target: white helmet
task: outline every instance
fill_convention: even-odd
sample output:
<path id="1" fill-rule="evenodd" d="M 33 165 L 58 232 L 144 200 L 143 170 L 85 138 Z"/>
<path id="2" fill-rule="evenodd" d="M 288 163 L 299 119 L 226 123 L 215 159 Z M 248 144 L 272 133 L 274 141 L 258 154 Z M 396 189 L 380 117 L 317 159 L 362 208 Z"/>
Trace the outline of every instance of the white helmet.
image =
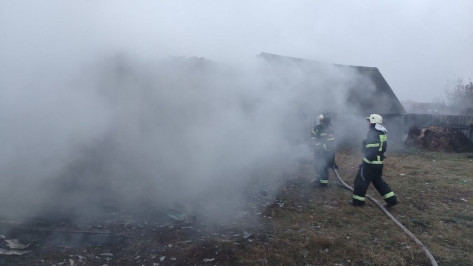
<path id="1" fill-rule="evenodd" d="M 375 124 L 380 123 L 378 124 L 382 124 L 382 116 L 378 114 L 371 114 L 370 116 L 365 119 L 371 122 L 369 123 Z"/>

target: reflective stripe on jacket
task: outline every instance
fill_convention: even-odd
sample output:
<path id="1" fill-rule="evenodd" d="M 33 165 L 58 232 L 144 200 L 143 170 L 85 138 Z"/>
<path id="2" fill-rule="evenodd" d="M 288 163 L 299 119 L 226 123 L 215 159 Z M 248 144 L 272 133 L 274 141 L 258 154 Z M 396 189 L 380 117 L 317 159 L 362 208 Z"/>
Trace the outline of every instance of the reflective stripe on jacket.
<path id="1" fill-rule="evenodd" d="M 363 141 L 363 162 L 367 164 L 374 165 L 382 165 L 385 157 L 384 154 L 387 148 L 387 137 L 386 132 L 375 129 L 374 125 L 373 123 L 370 127 L 366 140 Z"/>
<path id="2" fill-rule="evenodd" d="M 311 138 L 315 141 L 315 145 L 319 145 L 326 151 L 332 151 L 334 146 L 335 134 L 332 128 L 323 124 L 318 124 L 312 129 L 311 134 Z"/>

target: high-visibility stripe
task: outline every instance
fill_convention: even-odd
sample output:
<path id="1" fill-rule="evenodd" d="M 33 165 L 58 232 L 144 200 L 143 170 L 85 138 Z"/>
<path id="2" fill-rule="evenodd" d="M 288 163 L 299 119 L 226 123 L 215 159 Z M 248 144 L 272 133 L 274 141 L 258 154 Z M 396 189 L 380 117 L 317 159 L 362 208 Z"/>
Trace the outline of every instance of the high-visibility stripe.
<path id="1" fill-rule="evenodd" d="M 353 199 L 355 199 L 361 201 L 365 201 L 365 197 L 357 196 L 358 195 L 353 195 Z"/>
<path id="2" fill-rule="evenodd" d="M 395 196 L 396 195 L 392 192 L 390 192 L 384 195 L 383 196 L 384 200 L 385 199 Z"/>
<path id="3" fill-rule="evenodd" d="M 382 151 L 383 146 L 383 142 L 387 141 L 387 136 L 385 135 L 381 135 L 379 136 L 380 140 L 381 143 L 380 144 L 379 151 Z"/>
<path id="4" fill-rule="evenodd" d="M 368 144 L 367 143 L 366 148 L 375 147 L 379 147 L 380 145 L 380 143 L 376 143 L 372 144 Z"/>
<path id="5" fill-rule="evenodd" d="M 334 141 L 336 139 L 334 138 L 327 138 L 327 141 Z"/>
<path id="6" fill-rule="evenodd" d="M 328 180 L 322 180 L 321 178 L 320 183 L 323 184 L 328 184 Z"/>
<path id="7" fill-rule="evenodd" d="M 366 158 L 364 156 L 363 161 L 369 164 L 383 164 L 383 161 L 370 161 Z"/>

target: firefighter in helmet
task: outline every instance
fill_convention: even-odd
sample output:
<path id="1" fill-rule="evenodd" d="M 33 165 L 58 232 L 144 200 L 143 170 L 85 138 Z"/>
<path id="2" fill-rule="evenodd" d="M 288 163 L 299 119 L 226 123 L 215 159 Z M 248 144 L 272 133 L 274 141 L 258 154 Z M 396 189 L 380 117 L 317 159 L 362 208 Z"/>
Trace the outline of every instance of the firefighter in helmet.
<path id="1" fill-rule="evenodd" d="M 397 198 L 387 183 L 382 179 L 383 162 L 385 158 L 384 154 L 387 148 L 387 129 L 382 124 L 382 116 L 378 114 L 372 114 L 365 119 L 368 120 L 369 128 L 366 139 L 362 143 L 363 161 L 359 168 L 358 172 L 354 181 L 354 187 L 353 198 L 351 204 L 355 206 L 363 206 L 365 203 L 365 198 L 366 192 L 370 184 L 373 183 L 374 187 L 378 191 L 385 201 L 386 203 L 385 207 L 390 207 L 396 205 L 398 202 Z"/>
<path id="2" fill-rule="evenodd" d="M 313 143 L 314 150 L 315 156 L 315 165 L 316 181 L 315 185 L 328 186 L 329 168 L 335 167 L 334 142 L 335 138 L 335 134 L 331 124 L 330 118 L 328 114 L 321 114 L 318 116 L 319 122 L 312 130 L 311 133 L 311 139 Z"/>

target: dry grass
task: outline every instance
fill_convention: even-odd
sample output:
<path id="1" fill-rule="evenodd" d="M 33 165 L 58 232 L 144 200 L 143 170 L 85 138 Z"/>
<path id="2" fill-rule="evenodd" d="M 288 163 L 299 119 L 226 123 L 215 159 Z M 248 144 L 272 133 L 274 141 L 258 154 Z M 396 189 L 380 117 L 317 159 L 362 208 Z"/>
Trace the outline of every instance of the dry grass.
<path id="1" fill-rule="evenodd" d="M 261 223 L 255 224 L 244 219 L 236 220 L 237 228 L 214 228 L 209 225 L 199 223 L 162 226 L 152 220 L 132 223 L 104 224 L 122 240 L 102 245 L 84 242 L 85 246 L 47 246 L 47 236 L 34 235 L 40 242 L 32 248 L 33 252 L 22 256 L 0 256 L 0 265 L 69 265 L 71 257 L 75 259 L 76 265 L 152 265 L 156 263 L 163 265 L 356 265 L 429 265 L 424 252 L 370 201 L 361 209 L 346 204 L 351 200 L 352 193 L 337 184 L 336 177 L 331 174 L 329 187 L 314 189 L 310 183 L 314 176 L 313 168 L 310 162 L 300 163 L 297 172 L 289 174 L 285 186 L 280 189 L 275 202 L 266 207 L 262 215 L 256 214 L 250 218 L 261 217 Z M 440 265 L 473 265 L 473 160 L 466 154 L 450 154 L 412 150 L 407 152 L 389 153 L 386 162 L 384 177 L 399 197 L 400 203 L 391 210 L 392 214 L 425 244 Z M 360 160 L 360 150 L 337 153 L 337 162 L 340 166 L 339 173 L 348 185 L 352 185 Z M 382 202 L 376 191 L 371 187 L 367 193 Z M 113 258 L 96 255 L 113 252 Z M 256 200 L 251 204 L 265 204 L 269 201 Z M 82 262 L 77 261 L 77 253 L 86 259 Z"/>
<path id="2" fill-rule="evenodd" d="M 267 208 L 265 220 L 267 228 L 262 234 L 271 235 L 264 241 L 257 241 L 250 244 L 243 250 L 237 251 L 237 256 L 241 264 L 250 265 L 429 265 L 424 252 L 370 201 L 364 208 L 355 208 L 347 204 L 351 199 L 351 192 L 337 185 L 336 178 L 332 174 L 330 187 L 313 189 L 309 183 L 314 175 L 310 164 L 302 164 L 300 169 L 280 192 L 277 199 L 285 206 L 273 205 Z M 465 154 L 447 154 L 413 150 L 408 152 L 388 154 L 384 173 L 384 177 L 398 196 L 401 203 L 392 209 L 391 213 L 427 246 L 440 265 L 473 265 L 473 160 Z M 337 155 L 337 162 L 342 168 L 338 171 L 347 184 L 352 185 L 360 159 L 358 151 L 351 152 L 347 151 Z M 381 198 L 371 185 L 367 193 L 382 202 Z"/>

